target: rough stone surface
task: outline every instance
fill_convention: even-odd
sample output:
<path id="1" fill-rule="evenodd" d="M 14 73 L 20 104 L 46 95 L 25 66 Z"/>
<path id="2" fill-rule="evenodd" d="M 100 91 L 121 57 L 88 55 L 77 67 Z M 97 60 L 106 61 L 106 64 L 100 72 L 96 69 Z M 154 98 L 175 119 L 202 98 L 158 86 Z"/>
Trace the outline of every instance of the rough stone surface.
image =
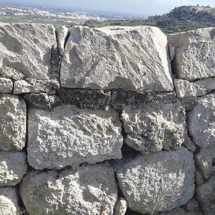
<path id="1" fill-rule="evenodd" d="M 196 168 L 195 176 L 195 180 L 197 185 L 201 185 L 204 181 L 203 175 L 201 171 L 197 169 Z"/>
<path id="2" fill-rule="evenodd" d="M 169 61 L 167 51 L 167 38 L 158 28 L 145 26 L 139 27 L 116 27 L 92 28 L 81 26 L 71 28 L 70 36 L 66 44 L 64 56 L 61 69 L 61 86 L 67 88 L 79 88 L 102 89 L 115 89 L 119 88 L 128 90 L 141 91 L 145 90 L 162 91 L 172 91 L 173 87 Z"/>
<path id="3" fill-rule="evenodd" d="M 175 48 L 175 57 L 174 64 L 175 68 L 178 78 L 189 80 L 193 80 L 211 77 L 215 76 L 215 37 L 214 38 L 215 32 L 215 28 L 204 28 L 202 29 L 197 29 L 192 31 L 174 34 L 172 35 L 168 35 L 168 39 L 169 45 Z"/>
<path id="4" fill-rule="evenodd" d="M 0 78 L 0 93 L 3 93 L 1 94 L 6 93 L 12 93 L 13 85 L 13 81 L 10 79 L 4 78 Z"/>
<path id="5" fill-rule="evenodd" d="M 2 68 L 0 68 L 0 75 L 1 77 L 10 78 L 16 80 L 24 79 L 25 77 L 25 75 L 23 74 L 17 69 L 5 66 Z"/>
<path id="6" fill-rule="evenodd" d="M 19 210 L 18 203 L 18 198 L 16 190 L 16 188 L 12 187 L 0 187 L 0 214 L 3 215 L 21 215 L 21 211 Z"/>
<path id="7" fill-rule="evenodd" d="M 80 108 L 100 109 L 107 109 L 109 106 L 111 98 L 111 92 L 104 92 L 101 90 L 96 90 L 76 89 L 72 89 L 62 88 L 58 90 L 58 93 L 59 97 L 64 104 L 68 104 L 75 105 Z"/>
<path id="8" fill-rule="evenodd" d="M 66 39 L 69 29 L 65 26 L 61 26 L 56 29 L 57 43 L 58 48 L 60 56 L 61 55 L 62 55 L 64 51 L 64 47 L 65 45 Z"/>
<path id="9" fill-rule="evenodd" d="M 45 93 L 39 93 L 41 94 L 33 93 L 31 94 L 25 95 L 25 99 L 27 100 L 30 105 L 30 106 L 43 109 L 52 109 L 52 108 L 61 104 L 61 100 L 57 96 L 53 95 L 49 95 Z"/>
<path id="10" fill-rule="evenodd" d="M 115 208 L 114 213 L 114 215 L 125 215 L 128 205 L 128 204 L 126 200 L 127 199 L 125 199 L 121 197 L 118 201 Z"/>
<path id="11" fill-rule="evenodd" d="M 184 80 L 178 79 L 174 79 L 174 82 L 176 93 L 179 98 L 192 97 L 201 96 L 206 94 L 207 93 L 206 89 L 202 87 L 202 88 L 198 85 L 194 83 Z"/>
<path id="12" fill-rule="evenodd" d="M 14 186 L 20 182 L 27 170 L 27 167 L 26 156 L 24 152 L 0 152 L 0 186 Z"/>
<path id="13" fill-rule="evenodd" d="M 14 88 L 13 93 L 15 94 L 32 93 L 52 93 L 56 92 L 56 90 L 60 88 L 59 82 L 58 82 L 54 80 L 42 80 L 30 79 L 27 79 L 23 80 L 18 80 L 14 82 Z"/>
<path id="14" fill-rule="evenodd" d="M 201 149 L 199 153 L 195 156 L 197 166 L 201 171 L 205 179 L 208 179 L 212 173 L 215 173 L 215 168 L 214 164 L 215 158 L 215 146 L 207 146 L 209 147 L 201 148 Z"/>
<path id="15" fill-rule="evenodd" d="M 187 135 L 185 135 L 185 139 L 183 143 L 183 147 L 184 146 L 189 150 L 193 152 L 195 152 L 197 148 L 195 144 L 192 142 L 191 138 Z"/>
<path id="16" fill-rule="evenodd" d="M 134 109 L 129 107 L 125 107 L 122 114 L 123 125 L 126 133 L 127 133 L 126 140 L 125 139 L 126 144 L 144 154 L 160 151 L 163 149 L 167 150 L 180 148 L 180 147 L 184 141 L 186 127 L 185 124 L 185 110 L 180 101 L 176 103 L 172 104 L 157 103 L 155 102 L 142 105 L 142 108 Z"/>
<path id="17" fill-rule="evenodd" d="M 196 85 L 200 87 L 201 88 L 203 88 L 207 90 L 207 92 L 209 92 L 213 90 L 215 90 L 215 78 L 206 78 L 208 79 L 200 80 L 196 81 L 195 84 Z"/>
<path id="18" fill-rule="evenodd" d="M 92 166 L 85 166 L 81 167 L 77 170 L 72 170 L 68 169 L 59 172 L 55 171 L 41 172 L 38 171 L 28 172 L 21 184 L 20 192 L 25 206 L 29 212 L 30 215 L 62 214 L 75 215 L 90 215 L 88 214 L 96 215 L 100 215 L 102 214 L 109 215 L 113 214 L 114 207 L 117 201 L 118 190 L 115 178 L 113 168 L 100 165 L 94 165 Z"/>
<path id="19" fill-rule="evenodd" d="M 208 181 L 205 182 L 201 185 L 197 187 L 196 192 L 197 198 L 199 202 L 201 207 L 206 215 L 211 215 L 215 214 L 215 191 L 214 193 L 215 187 L 215 176 L 211 176 Z"/>
<path id="20" fill-rule="evenodd" d="M 195 167 L 192 153 L 185 148 L 183 146 L 180 150 L 174 151 L 164 151 L 150 155 L 140 156 L 132 160 L 125 161 L 118 165 L 117 170 L 117 176 L 120 188 L 128 202 L 129 208 L 142 214 L 155 214 L 159 211 L 167 211 L 185 204 L 193 197 L 195 187 L 194 184 L 194 175 Z"/>
<path id="21" fill-rule="evenodd" d="M 123 139 L 121 135 L 121 125 L 118 114 L 113 110 L 104 111 L 100 110 L 95 111 L 88 109 L 78 109 L 77 107 L 70 105 L 62 105 L 55 108 L 51 111 L 45 111 L 37 109 L 29 109 L 29 115 L 28 126 L 29 130 L 28 137 L 28 160 L 30 165 L 36 169 L 42 169 L 46 168 L 50 169 L 55 168 L 59 169 L 68 165 L 73 165 L 75 166 L 85 162 L 92 163 L 100 162 L 109 159 L 117 159 L 121 158 L 121 148 L 123 143 Z"/>
<path id="22" fill-rule="evenodd" d="M 20 150 L 25 146 L 26 132 L 26 105 L 24 100 L 16 96 L 3 94 L 4 95 L 0 95 L 0 150 L 6 151 L 11 150 Z"/>
<path id="23" fill-rule="evenodd" d="M 27 78 L 44 79 L 49 79 L 51 72 L 51 47 L 56 44 L 55 33 L 55 29 L 53 25 L 45 24 L 29 24 L 25 23 L 19 24 L 12 24 L 0 23 L 0 67 L 4 72 L 4 67 L 8 67 L 13 68 L 17 70 Z"/>
<path id="24" fill-rule="evenodd" d="M 196 209 L 192 211 L 188 211 L 182 208 L 176 208 L 178 209 L 174 209 L 172 210 L 167 212 L 159 213 L 159 215 L 204 215 L 204 214 L 200 208 L 196 208 Z"/>
<path id="25" fill-rule="evenodd" d="M 210 94 L 203 97 L 199 98 L 197 103 L 193 110 L 188 113 L 188 126 L 189 132 L 193 139 L 195 144 L 201 147 L 205 147 L 211 145 L 215 145 L 215 96 L 214 94 Z"/>

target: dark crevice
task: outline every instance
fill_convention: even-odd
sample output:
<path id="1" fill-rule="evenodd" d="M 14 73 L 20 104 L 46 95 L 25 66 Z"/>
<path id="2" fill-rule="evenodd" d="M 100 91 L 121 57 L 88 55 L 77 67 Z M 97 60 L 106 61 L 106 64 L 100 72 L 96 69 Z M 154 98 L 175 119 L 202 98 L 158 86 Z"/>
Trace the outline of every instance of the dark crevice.
<path id="1" fill-rule="evenodd" d="M 28 213 L 26 208 L 23 202 L 19 191 L 20 191 L 20 182 L 17 186 L 16 184 L 16 187 L 15 187 L 17 191 L 18 200 L 19 214 L 22 215 L 29 215 L 29 213 Z"/>
<path id="2" fill-rule="evenodd" d="M 71 34 L 71 29 L 68 29 L 68 30 L 64 43 L 64 51 L 66 47 L 66 45 Z"/>

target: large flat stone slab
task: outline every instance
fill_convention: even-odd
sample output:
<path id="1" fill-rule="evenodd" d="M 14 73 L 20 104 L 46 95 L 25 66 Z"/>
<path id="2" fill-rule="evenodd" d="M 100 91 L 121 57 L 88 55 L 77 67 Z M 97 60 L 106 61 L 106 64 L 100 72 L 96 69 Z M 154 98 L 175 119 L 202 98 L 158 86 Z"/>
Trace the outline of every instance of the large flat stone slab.
<path id="1" fill-rule="evenodd" d="M 215 145 L 215 96 L 214 94 L 210 94 L 203 97 L 199 98 L 197 103 L 193 110 L 188 113 L 188 126 L 189 132 L 193 139 L 195 143 L 196 144 L 201 147 L 207 147 L 205 146 Z"/>
<path id="2" fill-rule="evenodd" d="M 20 182 L 27 170 L 27 161 L 26 156 L 24 152 L 0 152 L 0 186 L 14 186 Z"/>
<path id="3" fill-rule="evenodd" d="M 198 29 L 186 32 L 174 34 L 172 35 L 168 35 L 168 41 L 171 48 L 175 50 L 175 54 L 174 67 L 175 71 L 177 74 L 178 78 L 184 79 L 192 81 L 193 80 L 206 78 L 215 76 L 215 28 L 205 28 L 201 29 Z"/>
<path id="4" fill-rule="evenodd" d="M 113 169 L 109 167 L 101 165 L 94 165 L 92 166 L 83 166 L 74 171 L 69 169 L 58 172 L 56 171 L 52 171 L 44 172 L 34 171 L 27 173 L 21 184 L 20 193 L 25 206 L 30 215 L 47 214 L 73 214 L 88 215 L 112 214 L 117 201 L 118 189 Z"/>
<path id="5" fill-rule="evenodd" d="M 126 144 L 138 151 L 144 154 L 154 153 L 162 150 L 163 149 L 167 150 L 180 148 L 180 147 L 184 141 L 185 137 L 186 128 L 185 109 L 179 100 L 175 103 L 167 103 L 155 101 L 155 102 L 146 103 L 138 108 L 125 107 L 122 114 L 123 125 L 127 135 L 125 140 Z"/>
<path id="6" fill-rule="evenodd" d="M 149 155 L 139 156 L 134 159 L 128 160 L 118 165 L 117 170 L 117 177 L 120 189 L 128 202 L 129 208 L 142 214 L 156 214 L 160 211 L 167 211 L 185 204 L 192 198 L 195 190 L 194 179 L 194 175 L 195 167 L 193 158 L 193 154 L 183 147 L 179 150 L 175 151 L 163 151 Z"/>
<path id="7" fill-rule="evenodd" d="M 6 151 L 13 150 L 17 151 L 22 150 L 22 149 L 25 145 L 26 135 L 26 105 L 24 99 L 20 99 L 18 96 L 2 94 L 1 96 L 0 94 L 0 150 Z"/>
<path id="8" fill-rule="evenodd" d="M 61 70 L 61 86 L 67 88 L 78 88 L 101 89 L 115 89 L 119 88 L 129 90 L 141 91 L 145 90 L 162 91 L 172 91 L 173 87 L 169 60 L 167 52 L 167 40 L 166 35 L 162 33 L 160 29 L 153 27 L 141 26 L 143 27 L 114 27 L 92 28 L 81 26 L 71 27 L 71 33 L 66 45 L 63 58 Z"/>
<path id="9" fill-rule="evenodd" d="M 4 67 L 12 68 L 16 70 L 16 76 L 19 76 L 18 73 L 22 74 L 25 78 L 46 79 L 50 78 L 51 72 L 51 49 L 52 45 L 56 45 L 55 29 L 53 25 L 47 24 L 30 24 L 24 23 L 16 24 L 0 23 L 0 71 L 1 69 L 4 76 L 9 76 L 14 74 L 8 73 L 4 74 Z"/>
<path id="10" fill-rule="evenodd" d="M 38 109 L 29 109 L 29 115 L 28 126 L 29 130 L 28 137 L 28 161 L 30 165 L 36 169 L 42 169 L 46 168 L 50 169 L 54 168 L 58 169 L 70 165 L 75 166 L 85 162 L 94 163 L 110 159 L 117 159 L 121 158 L 121 148 L 123 144 L 123 139 L 121 133 L 121 124 L 117 112 L 113 110 L 104 111 L 102 110 L 78 109 L 77 107 L 70 105 L 61 105 L 56 107 L 51 111 L 46 111 Z"/>

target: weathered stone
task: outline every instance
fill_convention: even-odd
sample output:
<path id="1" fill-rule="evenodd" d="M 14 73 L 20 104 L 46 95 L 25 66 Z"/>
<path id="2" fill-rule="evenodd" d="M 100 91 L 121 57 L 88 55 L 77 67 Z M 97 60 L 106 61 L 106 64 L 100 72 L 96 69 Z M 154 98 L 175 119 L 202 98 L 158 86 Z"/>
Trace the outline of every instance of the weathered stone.
<path id="1" fill-rule="evenodd" d="M 16 80 L 20 80 L 25 78 L 25 75 L 21 73 L 18 69 L 16 69 L 9 67 L 3 66 L 5 67 L 0 68 L 0 75 L 1 77 L 10 78 Z"/>
<path id="2" fill-rule="evenodd" d="M 62 55 L 64 51 L 64 47 L 66 42 L 66 38 L 69 30 L 66 26 L 61 26 L 56 29 L 57 44 L 60 56 L 61 55 Z"/>
<path id="3" fill-rule="evenodd" d="M 207 92 L 205 88 L 203 88 L 196 84 L 185 80 L 178 79 L 174 79 L 174 82 L 176 93 L 179 98 L 192 97 L 201 96 L 206 94 Z"/>
<path id="4" fill-rule="evenodd" d="M 193 158 L 193 154 L 183 147 L 179 150 L 175 151 L 164 151 L 152 154 L 151 155 L 139 156 L 132 160 L 125 161 L 125 162 L 118 165 L 117 170 L 117 175 L 119 186 L 121 190 L 128 202 L 129 208 L 142 214 L 155 214 L 160 211 L 167 211 L 185 204 L 193 197 L 195 187 L 194 184 L 194 175 L 195 167 Z"/>
<path id="5" fill-rule="evenodd" d="M 21 215 L 21 211 L 19 210 L 18 203 L 18 198 L 16 190 L 16 188 L 12 187 L 0 187 L 0 214 L 3 215 Z"/>
<path id="6" fill-rule="evenodd" d="M 211 215 L 215 214 L 215 191 L 214 193 L 215 187 L 215 176 L 212 176 L 205 182 L 201 185 L 197 187 L 196 192 L 197 198 L 199 202 L 201 207 L 206 215 Z"/>
<path id="7" fill-rule="evenodd" d="M 174 34 L 172 35 L 168 35 L 168 39 L 169 45 L 175 48 L 175 56 L 174 65 L 178 78 L 184 79 L 192 81 L 193 80 L 211 77 L 215 77 L 215 54 L 214 56 L 215 50 L 215 39 L 214 35 L 215 29 L 213 28 L 205 28 L 201 29 L 198 29 L 186 32 Z"/>
<path id="8" fill-rule="evenodd" d="M 16 96 L 3 94 L 4 95 L 0 95 L 0 150 L 6 151 L 11 150 L 23 150 L 21 149 L 25 146 L 26 132 L 26 105 L 24 100 Z"/>
<path id="9" fill-rule="evenodd" d="M 24 152 L 0 152 L 0 186 L 13 186 L 19 183 L 23 177 L 27 170 L 27 167 L 26 156 Z"/>
<path id="10" fill-rule="evenodd" d="M 95 165 L 91 166 L 83 166 L 78 169 L 73 171 L 69 169 L 58 172 L 54 171 L 43 172 L 35 171 L 27 173 L 21 184 L 20 191 L 24 204 L 30 215 L 59 214 L 89 215 L 90 214 L 94 215 L 113 214 L 114 207 L 117 201 L 118 188 L 116 183 L 113 169 L 110 167 L 99 165 Z"/>
<path id="11" fill-rule="evenodd" d="M 128 205 L 128 204 L 126 200 L 127 199 L 125 199 L 121 197 L 118 201 L 115 208 L 114 213 L 114 215 L 125 215 Z"/>
<path id="12" fill-rule="evenodd" d="M 100 109 L 108 109 L 109 104 L 111 99 L 111 92 L 104 92 L 101 90 L 92 90 L 80 89 L 76 89 L 60 88 L 58 91 L 58 93 L 59 97 L 64 104 L 68 104 L 75 105 L 80 108 Z"/>
<path id="13" fill-rule="evenodd" d="M 30 79 L 27 79 L 23 80 L 18 80 L 14 82 L 14 88 L 13 92 L 14 94 L 31 93 L 51 93 L 56 92 L 56 90 L 60 88 L 59 82 L 58 82 L 54 80 L 42 80 Z"/>
<path id="14" fill-rule="evenodd" d="M 197 169 L 196 168 L 195 176 L 195 180 L 197 185 L 201 185 L 204 181 L 204 179 L 201 171 Z"/>
<path id="15" fill-rule="evenodd" d="M 174 209 L 170 211 L 167 212 L 159 213 L 159 215 L 204 215 L 204 214 L 200 208 L 197 208 L 193 211 L 186 211 L 185 209 L 181 208 L 178 208 Z"/>
<path id="16" fill-rule="evenodd" d="M 159 91 L 173 91 L 173 87 L 169 61 L 167 51 L 167 40 L 166 35 L 161 32 L 159 28 L 145 26 L 137 27 L 114 27 L 92 28 L 81 26 L 71 28 L 70 36 L 66 44 L 61 70 L 61 86 L 67 88 L 110 89 L 122 89 L 138 91 L 148 90 Z"/>
<path id="17" fill-rule="evenodd" d="M 188 126 L 189 132 L 192 137 L 195 144 L 201 147 L 205 147 L 211 145 L 215 145 L 215 96 L 214 94 L 210 94 L 203 97 L 199 98 L 197 103 L 193 110 L 188 113 Z"/>
<path id="18" fill-rule="evenodd" d="M 196 81 L 195 84 L 196 85 L 200 87 L 201 88 L 203 88 L 207 90 L 207 92 L 209 92 L 213 90 L 215 90 L 215 78 L 206 78 L 208 79 L 200 80 Z"/>
<path id="19" fill-rule="evenodd" d="M 185 135 L 185 139 L 183 143 L 183 147 L 184 146 L 189 150 L 193 152 L 195 152 L 197 148 L 195 144 L 192 142 L 191 138 L 187 135 Z"/>
<path id="20" fill-rule="evenodd" d="M 51 54 L 51 78 L 54 79 L 59 80 L 60 76 L 60 70 L 62 61 L 62 57 L 59 53 L 59 51 L 57 47 L 53 46 L 52 45 Z"/>
<path id="21" fill-rule="evenodd" d="M 186 209 L 189 211 L 193 211 L 200 206 L 199 205 L 199 204 L 197 200 L 195 199 L 190 200 L 187 204 L 186 207 Z"/>
<path id="22" fill-rule="evenodd" d="M 0 26 L 0 68 L 6 67 L 10 67 L 16 69 L 26 77 L 28 78 L 43 79 L 47 79 L 50 77 L 51 69 L 51 49 L 52 45 L 56 44 L 55 29 L 53 25 L 45 24 L 26 24 L 28 23 L 15 24 L 1 23 Z M 4 71 L 4 69 L 1 70 Z"/>
<path id="23" fill-rule="evenodd" d="M 0 78 L 0 93 L 12 93 L 13 87 L 13 81 L 10 79 L 4 78 Z"/>
<path id="24" fill-rule="evenodd" d="M 209 147 L 201 148 L 201 149 L 199 153 L 195 156 L 197 166 L 201 171 L 205 179 L 208 179 L 212 173 L 215 173 L 214 160 L 215 162 L 215 146 L 207 146 Z"/>
<path id="25" fill-rule="evenodd" d="M 121 148 L 123 144 L 123 139 L 121 135 L 121 125 L 118 114 L 113 110 L 104 111 L 102 110 L 78 109 L 77 107 L 69 105 L 63 105 L 56 107 L 51 111 L 47 111 L 36 109 L 30 109 L 29 114 L 28 129 L 29 127 L 28 140 L 28 161 L 30 165 L 36 169 L 42 169 L 46 168 L 50 169 L 54 168 L 58 169 L 70 165 L 75 166 L 85 162 L 92 163 L 100 162 L 109 159 L 117 159 L 121 158 Z"/>
<path id="26" fill-rule="evenodd" d="M 180 147 L 184 141 L 185 133 L 186 129 L 185 110 L 180 101 L 176 103 L 172 104 L 156 103 L 151 103 L 143 104 L 141 108 L 133 109 L 129 107 L 125 107 L 122 114 L 123 125 L 127 136 L 125 141 L 127 145 L 139 151 L 144 154 L 153 153 L 159 151 L 163 149 L 167 150 L 180 148 Z"/>
<path id="27" fill-rule="evenodd" d="M 53 95 L 49 95 L 45 93 L 39 93 L 41 94 L 33 93 L 31 94 L 25 95 L 25 98 L 31 106 L 38 108 L 45 109 L 51 109 L 56 106 L 60 105 L 61 101 L 58 96 Z"/>

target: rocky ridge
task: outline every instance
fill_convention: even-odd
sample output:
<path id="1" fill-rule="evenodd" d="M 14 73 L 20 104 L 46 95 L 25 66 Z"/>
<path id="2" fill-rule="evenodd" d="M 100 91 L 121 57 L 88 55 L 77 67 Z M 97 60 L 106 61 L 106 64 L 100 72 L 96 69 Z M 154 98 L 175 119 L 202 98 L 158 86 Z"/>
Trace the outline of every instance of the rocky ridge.
<path id="1" fill-rule="evenodd" d="M 56 29 L 51 25 L 29 24 L 1 24 L 0 55 L 0 155 L 0 214 L 21 214 L 21 207 L 30 215 L 61 214 L 126 215 L 131 214 L 204 214 L 209 215 L 214 213 L 214 125 L 214 90 L 215 86 L 214 37 L 215 29 L 210 28 L 166 36 L 159 29 L 152 27 L 112 27 L 96 29 L 81 26 L 68 29 L 64 27 Z"/>

